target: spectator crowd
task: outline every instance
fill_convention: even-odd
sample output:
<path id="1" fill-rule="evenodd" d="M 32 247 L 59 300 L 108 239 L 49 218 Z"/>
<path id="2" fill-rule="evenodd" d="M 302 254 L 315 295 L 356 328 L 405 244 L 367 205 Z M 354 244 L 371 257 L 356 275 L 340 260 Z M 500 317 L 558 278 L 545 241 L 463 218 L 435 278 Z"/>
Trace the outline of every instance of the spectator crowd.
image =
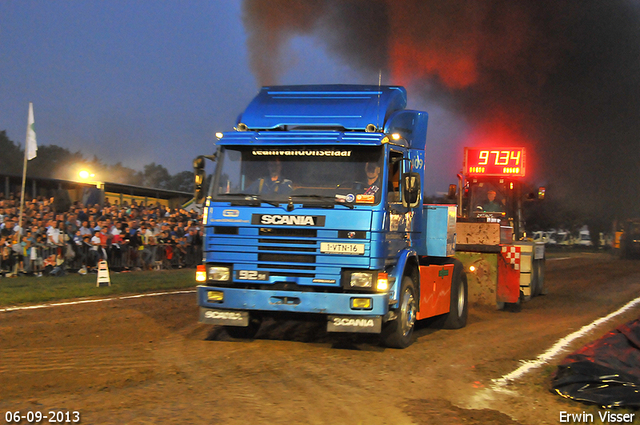
<path id="1" fill-rule="evenodd" d="M 201 216 L 195 212 L 182 209 L 168 208 L 162 205 L 148 206 L 125 202 L 121 205 L 84 205 L 79 202 L 73 203 L 67 211 L 56 211 L 53 198 L 38 197 L 24 202 L 22 224 L 19 218 L 20 199 L 0 197 L 0 277 L 59 275 L 74 272 L 82 274 L 96 272 L 99 261 L 106 260 L 111 270 L 124 271 L 195 267 L 202 257 L 203 230 Z"/>

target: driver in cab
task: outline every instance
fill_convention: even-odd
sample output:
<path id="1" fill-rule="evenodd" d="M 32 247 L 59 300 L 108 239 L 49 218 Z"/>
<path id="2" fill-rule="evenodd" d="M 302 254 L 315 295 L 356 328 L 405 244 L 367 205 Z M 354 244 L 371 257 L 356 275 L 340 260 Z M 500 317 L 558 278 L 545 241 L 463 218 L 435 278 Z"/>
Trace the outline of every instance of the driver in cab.
<path id="1" fill-rule="evenodd" d="M 380 180 L 380 176 L 381 168 L 377 163 L 373 162 L 367 162 L 365 166 L 365 172 L 367 177 L 365 186 L 364 187 L 364 195 L 375 195 L 379 191 L 381 184 Z"/>
<path id="2" fill-rule="evenodd" d="M 501 204 L 496 201 L 496 190 L 489 190 L 487 193 L 487 198 L 486 202 L 482 206 L 484 212 L 502 212 L 503 208 Z"/>
<path id="3" fill-rule="evenodd" d="M 282 176 L 282 164 L 280 160 L 276 158 L 276 159 L 267 163 L 269 174 L 269 176 L 259 178 L 248 187 L 248 192 L 255 194 L 289 194 L 292 190 L 292 181 L 283 177 Z"/>

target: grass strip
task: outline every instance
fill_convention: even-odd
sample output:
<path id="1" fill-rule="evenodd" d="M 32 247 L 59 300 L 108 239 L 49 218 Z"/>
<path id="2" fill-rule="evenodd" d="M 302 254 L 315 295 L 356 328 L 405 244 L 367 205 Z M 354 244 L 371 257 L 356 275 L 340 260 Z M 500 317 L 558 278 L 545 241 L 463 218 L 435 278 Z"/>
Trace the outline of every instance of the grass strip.
<path id="1" fill-rule="evenodd" d="M 0 278 L 0 303 L 3 307 L 79 298 L 139 293 L 195 287 L 195 269 L 179 269 L 177 270 L 143 271 L 123 273 L 110 272 L 111 286 L 97 287 L 97 274 L 89 274 L 84 276 L 74 273 L 59 277 L 47 276 L 38 278 L 30 276 L 22 276 L 14 278 Z"/>

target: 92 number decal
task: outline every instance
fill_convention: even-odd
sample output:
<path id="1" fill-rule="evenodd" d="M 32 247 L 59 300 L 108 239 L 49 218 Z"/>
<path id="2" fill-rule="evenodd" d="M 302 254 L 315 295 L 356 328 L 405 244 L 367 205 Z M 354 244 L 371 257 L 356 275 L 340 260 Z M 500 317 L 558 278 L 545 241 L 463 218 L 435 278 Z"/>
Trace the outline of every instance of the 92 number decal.
<path id="1" fill-rule="evenodd" d="M 237 273 L 237 279 L 240 280 L 258 280 L 263 281 L 268 279 L 268 273 L 266 272 L 261 272 L 254 270 L 238 270 Z"/>

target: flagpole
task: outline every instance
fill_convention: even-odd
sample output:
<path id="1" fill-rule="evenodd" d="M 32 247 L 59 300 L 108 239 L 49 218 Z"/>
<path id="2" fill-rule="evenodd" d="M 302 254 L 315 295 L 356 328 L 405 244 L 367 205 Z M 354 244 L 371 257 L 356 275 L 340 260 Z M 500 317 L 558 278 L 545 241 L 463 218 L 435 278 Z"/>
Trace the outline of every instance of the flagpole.
<path id="1" fill-rule="evenodd" d="M 23 213 L 25 192 L 26 180 L 26 173 L 28 157 L 30 131 L 32 123 L 30 122 L 33 116 L 32 109 L 32 104 L 30 101 L 29 106 L 29 116 L 27 128 L 27 132 L 25 142 L 25 146 L 22 178 L 21 197 L 19 213 L 19 220 L 18 225 L 20 229 L 18 242 L 22 242 L 22 237 L 25 232 L 24 232 L 22 220 L 23 220 Z"/>
<path id="2" fill-rule="evenodd" d="M 18 242 L 21 242 L 22 238 L 23 230 L 22 222 L 23 216 L 24 201 L 25 191 L 26 176 L 27 162 L 27 149 L 25 143 L 25 150 L 23 170 L 22 178 L 22 182 L 21 199 L 19 213 L 19 225 L 20 229 L 19 238 Z"/>

